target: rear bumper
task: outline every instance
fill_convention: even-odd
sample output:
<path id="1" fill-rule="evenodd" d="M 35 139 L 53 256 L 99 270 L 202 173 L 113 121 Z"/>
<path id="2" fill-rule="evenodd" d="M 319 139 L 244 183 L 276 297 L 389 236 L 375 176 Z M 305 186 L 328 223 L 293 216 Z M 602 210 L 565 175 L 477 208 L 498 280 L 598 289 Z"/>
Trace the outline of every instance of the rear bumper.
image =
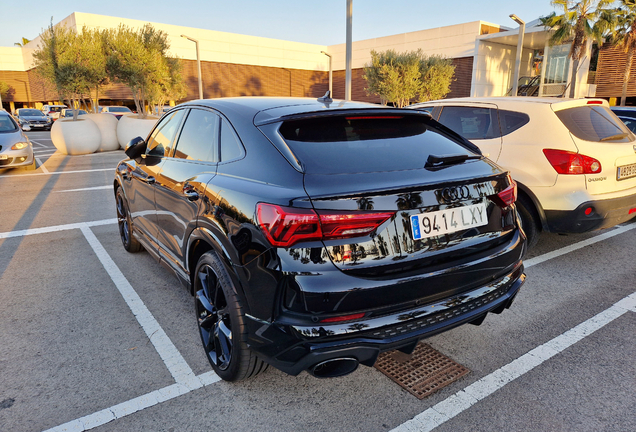
<path id="1" fill-rule="evenodd" d="M 581 233 L 610 227 L 627 221 L 636 216 L 636 194 L 628 196 L 604 200 L 592 200 L 579 205 L 576 209 L 567 211 L 555 210 L 544 210 L 547 227 L 550 232 L 565 233 Z M 590 213 L 586 214 L 587 209 L 591 209 Z"/>
<path id="2" fill-rule="evenodd" d="M 279 322 L 268 324 L 248 317 L 251 339 L 250 346 L 261 358 L 277 368 L 291 375 L 296 375 L 323 361 L 339 358 L 352 358 L 365 365 L 372 366 L 381 352 L 398 349 L 408 352 L 414 348 L 418 341 L 469 322 L 480 322 L 488 312 L 499 313 L 509 307 L 525 280 L 523 266 L 520 262 L 510 273 L 489 284 L 435 303 L 381 317 L 344 323 L 320 325 L 292 325 Z M 268 344 L 263 344 L 263 339 L 268 340 Z"/>

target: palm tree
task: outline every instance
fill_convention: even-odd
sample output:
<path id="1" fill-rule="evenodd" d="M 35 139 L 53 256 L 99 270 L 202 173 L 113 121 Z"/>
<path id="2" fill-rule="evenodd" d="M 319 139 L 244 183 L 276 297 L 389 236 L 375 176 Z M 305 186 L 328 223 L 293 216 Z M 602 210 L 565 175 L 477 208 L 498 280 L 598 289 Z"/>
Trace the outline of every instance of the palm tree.
<path id="1" fill-rule="evenodd" d="M 15 46 L 22 47 L 29 43 L 30 41 L 30 40 L 24 37 L 21 37 L 22 41 L 17 43 L 14 43 Z"/>
<path id="2" fill-rule="evenodd" d="M 571 48 L 568 56 L 572 59 L 573 63 L 570 85 L 570 98 L 575 98 L 575 91 L 576 77 L 580 63 L 585 53 L 588 41 L 593 40 L 601 42 L 602 35 L 597 27 L 593 25 L 603 10 L 607 9 L 613 2 L 613 0 L 584 0 L 576 2 L 571 0 L 551 0 L 552 7 L 563 7 L 563 15 L 558 15 L 554 12 L 548 16 L 541 18 L 543 25 L 548 28 L 554 30 L 549 40 L 550 46 L 571 42 Z"/>
<path id="3" fill-rule="evenodd" d="M 623 83 L 620 106 L 625 106 L 627 95 L 627 87 L 630 79 L 634 53 L 636 50 L 636 0 L 620 0 L 620 7 L 616 9 L 609 9 L 602 12 L 596 25 L 602 33 L 608 35 L 608 42 L 622 50 L 627 55 L 625 67 L 623 73 Z"/>

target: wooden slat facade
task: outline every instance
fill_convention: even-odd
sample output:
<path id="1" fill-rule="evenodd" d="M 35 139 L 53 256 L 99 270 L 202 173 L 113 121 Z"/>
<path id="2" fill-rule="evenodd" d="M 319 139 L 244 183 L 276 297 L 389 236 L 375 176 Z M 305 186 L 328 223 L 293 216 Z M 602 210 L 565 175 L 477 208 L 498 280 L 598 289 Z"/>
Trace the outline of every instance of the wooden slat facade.
<path id="1" fill-rule="evenodd" d="M 595 82 L 597 86 L 596 91 L 596 96 L 605 98 L 614 97 L 621 97 L 622 91 L 624 72 L 626 61 L 626 54 L 621 50 L 607 46 L 605 46 L 600 49 Z M 636 57 L 631 67 L 631 76 L 627 91 L 627 97 L 636 97 Z"/>
<path id="2" fill-rule="evenodd" d="M 203 61 L 201 65 L 204 98 L 247 96 L 270 96 L 321 97 L 328 89 L 328 72 L 225 63 Z M 0 81 L 6 81 L 11 87 L 10 95 L 4 102 L 40 102 L 44 103 L 59 100 L 54 87 L 43 82 L 34 69 L 27 72 L 0 72 Z M 455 79 L 451 85 L 451 92 L 447 97 L 464 97 L 470 95 L 473 57 L 455 58 L 452 63 L 456 66 Z M 181 60 L 183 64 L 183 73 L 187 88 L 187 95 L 184 100 L 198 99 L 198 83 L 196 61 L 190 60 Z M 366 82 L 363 78 L 363 68 L 352 70 L 352 100 L 379 103 L 379 97 L 366 95 Z M 111 83 L 100 89 L 99 99 L 132 101 L 132 94 L 128 87 L 120 83 Z M 334 71 L 333 78 L 334 98 L 343 99 L 345 95 L 345 71 Z"/>

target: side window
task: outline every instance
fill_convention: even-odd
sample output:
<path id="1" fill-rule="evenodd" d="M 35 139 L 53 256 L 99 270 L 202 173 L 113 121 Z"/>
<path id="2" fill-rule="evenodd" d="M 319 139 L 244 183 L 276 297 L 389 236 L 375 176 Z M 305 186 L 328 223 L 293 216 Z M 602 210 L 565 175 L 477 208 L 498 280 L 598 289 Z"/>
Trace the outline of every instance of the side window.
<path id="1" fill-rule="evenodd" d="M 496 109 L 476 107 L 468 107 L 444 106 L 438 121 L 455 132 L 467 139 L 488 139 L 500 137 L 500 131 L 498 118 Z"/>
<path id="2" fill-rule="evenodd" d="M 502 137 L 520 128 L 528 123 L 530 119 L 528 115 L 524 113 L 517 112 L 504 110 L 499 110 L 500 121 L 501 127 Z"/>
<path id="3" fill-rule="evenodd" d="M 210 162 L 218 162 L 218 146 L 220 117 L 213 112 L 200 109 L 191 109 L 177 142 L 176 151 L 174 157 L 183 159 Z"/>
<path id="4" fill-rule="evenodd" d="M 150 156 L 157 156 L 162 157 L 170 154 L 172 144 L 176 133 L 186 110 L 177 110 L 172 115 L 165 117 L 157 126 L 152 133 L 147 144 L 146 154 Z"/>
<path id="5" fill-rule="evenodd" d="M 240 142 L 236 136 L 232 128 L 228 122 L 224 118 L 222 122 L 221 133 L 221 161 L 230 161 L 239 158 L 243 155 L 243 148 Z"/>

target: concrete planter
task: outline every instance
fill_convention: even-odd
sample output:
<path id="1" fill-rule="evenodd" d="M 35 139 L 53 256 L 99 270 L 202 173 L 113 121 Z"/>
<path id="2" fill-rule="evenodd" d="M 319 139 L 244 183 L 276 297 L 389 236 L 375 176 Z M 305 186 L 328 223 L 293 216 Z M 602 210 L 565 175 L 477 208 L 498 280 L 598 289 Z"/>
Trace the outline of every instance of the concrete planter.
<path id="1" fill-rule="evenodd" d="M 120 118 L 117 127 L 117 136 L 120 146 L 124 149 L 130 140 L 137 137 L 141 137 L 145 140 L 159 118 L 153 117 L 148 117 L 145 119 L 138 118 L 137 115 L 125 115 Z"/>
<path id="2" fill-rule="evenodd" d="M 112 151 L 120 149 L 120 145 L 117 136 L 117 130 L 118 122 L 114 115 L 107 114 L 88 114 L 82 117 L 92 120 L 99 128 L 101 135 L 101 142 L 97 151 Z"/>
<path id="3" fill-rule="evenodd" d="M 75 121 L 71 119 L 58 119 L 53 125 L 51 131 L 51 138 L 55 147 L 62 153 L 70 155 L 80 155 L 93 153 L 100 147 L 101 139 L 101 133 L 99 128 L 95 122 L 87 118 L 81 118 Z"/>

